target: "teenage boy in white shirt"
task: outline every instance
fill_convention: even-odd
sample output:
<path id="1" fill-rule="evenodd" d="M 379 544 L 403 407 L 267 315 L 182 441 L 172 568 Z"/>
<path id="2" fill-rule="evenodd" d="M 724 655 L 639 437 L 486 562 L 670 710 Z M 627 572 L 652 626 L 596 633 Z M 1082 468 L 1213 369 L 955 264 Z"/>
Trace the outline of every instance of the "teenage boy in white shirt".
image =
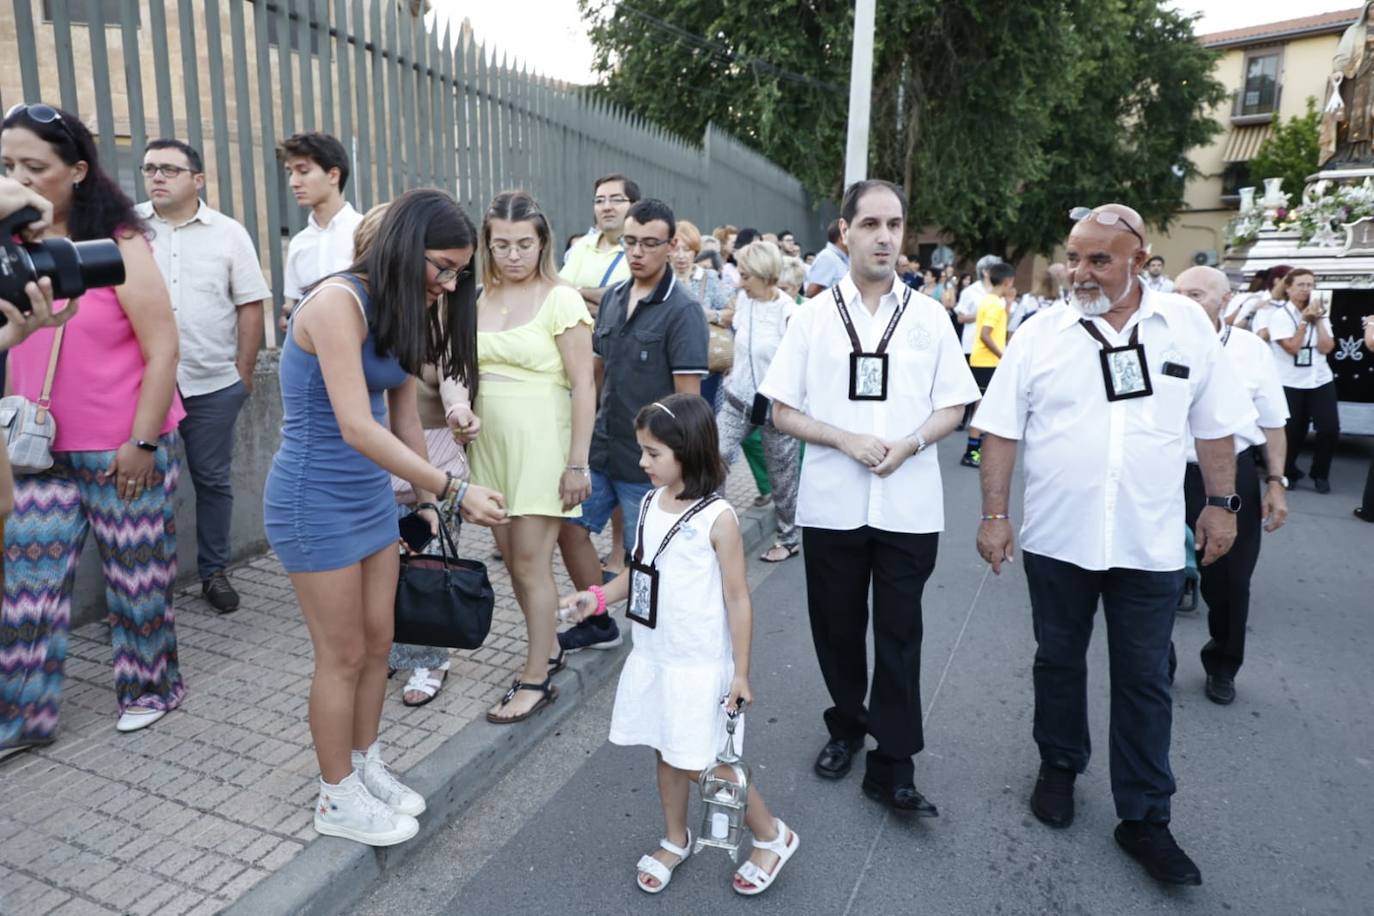
<path id="1" fill-rule="evenodd" d="M 343 197 L 350 171 L 349 159 L 342 143 L 333 136 L 318 131 L 292 135 L 280 145 L 290 189 L 298 205 L 310 211 L 305 228 L 290 240 L 286 259 L 283 292 L 285 299 L 280 327 L 284 333 L 291 308 L 307 288 L 326 276 L 345 269 L 353 263 L 354 233 L 364 217 Z"/>

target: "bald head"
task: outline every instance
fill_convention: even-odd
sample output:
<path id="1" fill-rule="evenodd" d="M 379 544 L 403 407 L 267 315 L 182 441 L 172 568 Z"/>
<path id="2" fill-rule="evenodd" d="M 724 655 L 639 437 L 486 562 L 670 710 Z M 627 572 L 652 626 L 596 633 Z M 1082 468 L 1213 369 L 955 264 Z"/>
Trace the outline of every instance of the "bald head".
<path id="1" fill-rule="evenodd" d="M 1216 268 L 1205 266 L 1195 266 L 1184 271 L 1175 279 L 1175 292 L 1191 299 L 1200 304 L 1215 321 L 1221 310 L 1232 295 L 1231 284 L 1225 274 Z"/>
<path id="2" fill-rule="evenodd" d="M 1137 280 L 1146 259 L 1148 242 L 1142 220 L 1136 211 L 1122 204 L 1105 204 L 1090 211 L 1073 225 L 1066 244 L 1066 258 L 1073 295 L 1072 302 L 1086 314 L 1104 314 L 1107 309 L 1127 313 L 1140 305 L 1140 290 Z"/>

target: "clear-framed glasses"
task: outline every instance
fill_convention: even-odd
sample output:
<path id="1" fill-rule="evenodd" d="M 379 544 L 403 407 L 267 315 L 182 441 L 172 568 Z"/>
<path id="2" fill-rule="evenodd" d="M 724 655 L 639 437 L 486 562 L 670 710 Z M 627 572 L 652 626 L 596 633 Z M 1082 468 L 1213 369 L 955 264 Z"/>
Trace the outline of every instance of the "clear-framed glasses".
<path id="1" fill-rule="evenodd" d="M 513 244 L 505 240 L 495 240 L 490 243 L 490 249 L 495 256 L 506 256 L 514 249 L 522 255 L 529 253 L 538 249 L 538 239 L 532 238 L 524 238 L 518 240 Z"/>
<path id="2" fill-rule="evenodd" d="M 471 274 L 469 269 L 448 268 L 444 267 L 436 262 L 427 255 L 425 255 L 425 259 L 436 271 L 434 282 L 440 285 L 445 285 L 449 283 Z"/>
<path id="3" fill-rule="evenodd" d="M 1088 219 L 1105 226 L 1119 225 L 1127 230 L 1137 238 L 1143 248 L 1146 243 L 1141 234 L 1131 226 L 1121 214 L 1111 211 L 1102 211 L 1094 212 L 1092 208 L 1079 206 L 1070 210 L 1068 215 L 1070 219 L 1076 222 Z"/>
<path id="4" fill-rule="evenodd" d="M 630 202 L 628 197 L 624 195 L 612 195 L 610 196 L 602 196 L 594 197 L 593 202 L 594 206 L 601 207 L 609 204 L 619 206 Z"/>
<path id="5" fill-rule="evenodd" d="M 57 109 L 44 103 L 18 103 L 7 110 L 3 120 L 8 120 L 15 115 L 22 113 L 35 123 L 44 124 L 57 124 L 71 141 L 74 146 L 78 145 L 74 133 Z"/>
<path id="6" fill-rule="evenodd" d="M 646 252 L 651 253 L 655 251 L 662 246 L 667 245 L 671 243 L 669 239 L 641 238 L 630 236 L 622 236 L 622 246 L 628 251 L 638 247 Z"/>
<path id="7" fill-rule="evenodd" d="M 174 180 L 184 173 L 195 173 L 195 169 L 168 164 L 158 164 L 148 163 L 141 166 L 140 172 L 147 178 L 151 178 L 159 173 L 163 178 Z"/>

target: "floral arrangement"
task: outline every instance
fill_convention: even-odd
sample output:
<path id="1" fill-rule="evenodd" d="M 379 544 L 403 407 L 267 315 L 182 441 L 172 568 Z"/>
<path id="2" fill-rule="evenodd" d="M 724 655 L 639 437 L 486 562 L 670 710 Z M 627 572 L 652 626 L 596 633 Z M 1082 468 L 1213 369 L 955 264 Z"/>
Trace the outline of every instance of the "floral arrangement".
<path id="1" fill-rule="evenodd" d="M 1227 225 L 1225 231 L 1225 240 L 1227 248 L 1239 247 L 1248 245 L 1256 240 L 1264 221 L 1263 208 L 1253 204 L 1250 208 L 1241 210 Z"/>
<path id="2" fill-rule="evenodd" d="M 1339 247 L 1345 238 L 1342 226 L 1365 217 L 1374 217 L 1374 183 L 1367 177 L 1364 182 L 1357 184 L 1333 185 L 1326 182 L 1319 182 L 1308 189 L 1302 204 L 1290 210 L 1279 228 L 1298 231 L 1301 245 L 1310 245 L 1318 247 Z"/>

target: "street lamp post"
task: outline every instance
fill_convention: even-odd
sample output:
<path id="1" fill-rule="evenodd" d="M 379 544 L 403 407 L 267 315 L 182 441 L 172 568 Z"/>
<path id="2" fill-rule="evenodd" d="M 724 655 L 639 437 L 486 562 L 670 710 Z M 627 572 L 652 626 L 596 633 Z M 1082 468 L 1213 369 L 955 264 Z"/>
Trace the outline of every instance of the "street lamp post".
<path id="1" fill-rule="evenodd" d="M 869 138 L 876 0 L 856 0 L 855 10 L 845 171 L 845 186 L 867 178 L 867 166 Z"/>

